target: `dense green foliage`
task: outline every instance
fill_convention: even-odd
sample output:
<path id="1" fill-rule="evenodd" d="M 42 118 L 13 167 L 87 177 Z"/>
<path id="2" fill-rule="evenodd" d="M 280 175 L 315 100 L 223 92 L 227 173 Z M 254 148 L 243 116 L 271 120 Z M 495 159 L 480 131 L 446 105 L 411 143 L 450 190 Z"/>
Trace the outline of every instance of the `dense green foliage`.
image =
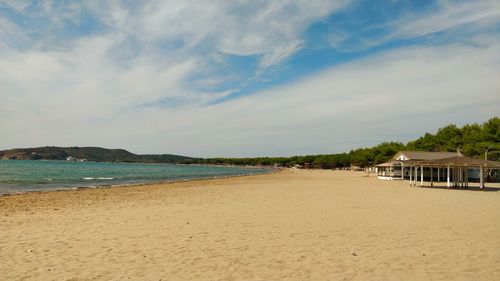
<path id="1" fill-rule="evenodd" d="M 496 117 L 480 125 L 476 124 L 466 125 L 460 128 L 454 125 L 449 125 L 438 130 L 437 134 L 426 134 L 420 138 L 407 144 L 407 149 L 415 150 L 438 151 L 456 151 L 457 148 L 460 148 L 466 156 L 475 157 L 484 156 L 485 151 L 490 147 L 488 160 L 498 160 L 499 158 L 498 152 L 493 151 L 500 151 L 500 118 Z"/>
<path id="2" fill-rule="evenodd" d="M 370 148 L 361 148 L 353 150 L 348 153 L 321 155 L 317 155 L 286 157 L 234 158 L 226 158 L 192 159 L 184 162 L 189 163 L 220 164 L 233 165 L 268 165 L 289 166 L 300 165 L 315 168 L 327 169 L 354 166 L 366 167 L 376 165 L 384 162 L 388 160 L 397 152 L 403 150 L 436 151 L 455 151 L 460 148 L 466 156 L 475 157 L 483 157 L 486 150 L 490 147 L 488 157 L 489 160 L 500 160 L 500 120 L 497 116 L 480 125 L 478 124 L 466 125 L 460 128 L 455 125 L 449 125 L 438 130 L 436 134 L 426 133 L 423 137 L 405 144 L 398 142 L 385 142 Z"/>

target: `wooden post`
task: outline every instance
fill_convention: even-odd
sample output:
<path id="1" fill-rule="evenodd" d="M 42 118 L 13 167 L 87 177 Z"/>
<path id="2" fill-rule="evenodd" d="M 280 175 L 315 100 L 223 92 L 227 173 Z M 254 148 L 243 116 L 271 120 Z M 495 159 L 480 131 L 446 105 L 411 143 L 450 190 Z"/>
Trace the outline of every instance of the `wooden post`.
<path id="1" fill-rule="evenodd" d="M 452 168 L 452 174 L 451 172 L 452 176 L 452 186 L 453 188 L 456 187 L 456 168 Z"/>
<path id="2" fill-rule="evenodd" d="M 433 184 L 433 167 L 430 167 L 430 185 L 432 188 Z"/>
<path id="3" fill-rule="evenodd" d="M 460 168 L 460 175 L 461 187 L 463 188 L 465 185 L 464 180 L 465 182 L 464 177 L 464 169 L 462 168 Z"/>
<path id="4" fill-rule="evenodd" d="M 457 167 L 453 168 L 453 176 L 454 188 L 458 187 L 457 186 L 457 177 L 458 173 L 457 172 L 457 168 L 455 168 Z"/>
<path id="5" fill-rule="evenodd" d="M 437 182 L 440 182 L 441 178 L 440 180 L 440 169 L 438 166 L 437 171 Z"/>
<path id="6" fill-rule="evenodd" d="M 450 167 L 448 164 L 447 169 L 447 186 L 449 189 L 450 185 Z"/>
<path id="7" fill-rule="evenodd" d="M 418 177 L 418 166 L 415 166 L 414 182 L 414 186 L 416 186 Z"/>
<path id="8" fill-rule="evenodd" d="M 412 172 L 413 174 L 412 166 L 410 166 L 410 170 L 409 174 L 410 178 L 409 177 L 410 182 L 410 186 L 412 186 Z"/>
<path id="9" fill-rule="evenodd" d="M 483 172 L 483 168 L 481 165 L 480 170 L 480 188 L 483 189 L 484 187 L 484 177 Z"/>
<path id="10" fill-rule="evenodd" d="M 415 172 L 415 186 L 417 186 L 418 176 L 418 168 L 419 169 L 418 166 L 414 168 L 417 168 L 417 170 Z"/>
<path id="11" fill-rule="evenodd" d="M 420 186 L 423 187 L 423 178 L 424 170 L 422 165 L 421 168 L 420 180 L 421 180 Z"/>
<path id="12" fill-rule="evenodd" d="M 469 169 L 467 168 L 465 168 L 465 187 L 467 190 L 468 186 L 469 174 Z"/>
<path id="13" fill-rule="evenodd" d="M 404 180 L 404 166 L 405 165 L 401 164 L 401 179 Z"/>
<path id="14" fill-rule="evenodd" d="M 466 168 L 468 167 L 464 168 L 464 187 L 467 188 L 468 186 L 468 168 Z"/>
<path id="15" fill-rule="evenodd" d="M 457 176 L 458 184 L 459 189 L 461 186 L 462 173 L 460 172 L 462 172 L 461 168 L 458 168 L 458 178 Z"/>
<path id="16" fill-rule="evenodd" d="M 416 182 L 418 170 L 418 167 L 416 166 L 414 167 L 413 176 L 413 185 L 416 186 Z"/>

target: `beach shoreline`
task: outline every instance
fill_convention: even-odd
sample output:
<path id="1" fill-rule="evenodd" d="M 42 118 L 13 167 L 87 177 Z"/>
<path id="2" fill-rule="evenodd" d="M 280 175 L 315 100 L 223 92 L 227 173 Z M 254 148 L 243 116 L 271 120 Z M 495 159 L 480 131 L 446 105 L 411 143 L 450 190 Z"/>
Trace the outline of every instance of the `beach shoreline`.
<path id="1" fill-rule="evenodd" d="M 139 169 L 143 165 L 165 165 L 168 167 L 152 175 L 146 173 L 127 174 L 123 171 L 118 171 L 110 169 L 109 173 L 105 170 L 97 173 L 93 170 L 96 167 L 75 167 L 82 169 L 79 176 L 75 176 L 70 166 L 62 165 L 67 169 L 64 171 L 57 171 L 57 173 L 70 173 L 66 176 L 54 175 L 56 167 L 48 166 L 44 171 L 42 176 L 37 174 L 35 177 L 23 171 L 29 171 L 33 167 L 20 167 L 7 165 L 5 170 L 1 167 L 2 172 L 0 183 L 0 196 L 5 196 L 35 192 L 46 192 L 70 190 L 76 190 L 90 188 L 102 188 L 160 184 L 182 181 L 230 177 L 235 176 L 243 176 L 257 174 L 265 174 L 274 172 L 277 167 L 211 165 L 156 163 L 118 163 L 121 165 L 138 165 Z M 0 160 L 0 162 L 8 161 L 17 164 L 16 162 L 27 163 L 35 165 L 39 162 L 47 162 L 61 164 L 71 164 L 76 163 L 71 161 L 51 160 Z M 97 162 L 85 161 L 83 165 L 115 164 L 112 162 Z M 175 174 L 176 166 L 186 167 L 187 170 L 180 172 L 184 174 L 181 176 Z M 221 169 L 206 173 L 203 169 L 196 170 L 197 167 L 203 168 L 205 167 Z"/>
<path id="2" fill-rule="evenodd" d="M 124 188 L 128 187 L 141 186 L 162 185 L 175 183 L 182 182 L 201 181 L 208 180 L 220 179 L 236 177 L 244 177 L 249 176 L 270 174 L 279 172 L 283 169 L 270 168 L 269 166 L 269 171 L 260 173 L 248 174 L 224 175 L 220 176 L 204 177 L 199 178 L 179 179 L 168 180 L 160 181 L 142 182 L 126 184 L 108 184 L 85 186 L 81 186 L 63 187 L 51 189 L 43 190 L 38 190 L 18 191 L 7 193 L 0 193 L 0 198 L 4 196 L 15 196 L 34 193 L 37 194 L 41 193 L 56 192 L 75 191 L 89 189 L 119 188 Z M 263 167 L 254 166 L 256 167 L 244 167 L 249 168 L 262 169 Z"/>
<path id="3" fill-rule="evenodd" d="M 380 181 L 373 175 L 366 177 L 364 172 L 286 169 L 276 173 L 132 186 L 28 193 L 0 197 L 0 252 L 2 277 L 6 280 L 124 280 L 169 280 L 422 280 L 498 280 L 500 276 L 498 244 L 500 191 L 495 192 L 409 187 L 406 181 Z"/>

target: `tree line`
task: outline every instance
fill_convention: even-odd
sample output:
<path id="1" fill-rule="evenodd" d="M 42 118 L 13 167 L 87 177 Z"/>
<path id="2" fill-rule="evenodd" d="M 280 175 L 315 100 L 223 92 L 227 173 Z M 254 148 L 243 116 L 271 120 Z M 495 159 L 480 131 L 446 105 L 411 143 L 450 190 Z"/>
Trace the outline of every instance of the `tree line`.
<path id="1" fill-rule="evenodd" d="M 270 166 L 276 165 L 289 167 L 299 165 L 319 169 L 324 169 L 343 168 L 352 166 L 367 167 L 373 166 L 387 161 L 397 152 L 403 150 L 432 151 L 446 151 L 453 152 L 459 149 L 467 156 L 472 157 L 484 157 L 485 152 L 489 150 L 488 160 L 500 161 L 500 118 L 495 117 L 490 119 L 482 124 L 472 124 L 461 127 L 451 124 L 439 129 L 435 134 L 427 133 L 423 136 L 415 140 L 404 144 L 400 142 L 384 142 L 372 147 L 355 149 L 347 153 L 285 157 L 265 157 L 243 158 L 208 158 L 204 159 L 198 158 L 184 161 L 185 164 L 200 164 Z"/>

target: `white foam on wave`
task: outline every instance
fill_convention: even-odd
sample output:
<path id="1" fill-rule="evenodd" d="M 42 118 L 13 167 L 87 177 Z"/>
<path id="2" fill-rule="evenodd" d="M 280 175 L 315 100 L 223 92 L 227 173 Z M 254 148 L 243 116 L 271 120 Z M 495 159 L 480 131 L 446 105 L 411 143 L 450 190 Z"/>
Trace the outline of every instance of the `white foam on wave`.
<path id="1" fill-rule="evenodd" d="M 94 177 L 85 177 L 82 179 L 87 180 L 93 180 L 96 178 Z"/>
<path id="2" fill-rule="evenodd" d="M 103 180 L 112 180 L 115 178 L 113 177 L 99 177 L 96 179 Z"/>

